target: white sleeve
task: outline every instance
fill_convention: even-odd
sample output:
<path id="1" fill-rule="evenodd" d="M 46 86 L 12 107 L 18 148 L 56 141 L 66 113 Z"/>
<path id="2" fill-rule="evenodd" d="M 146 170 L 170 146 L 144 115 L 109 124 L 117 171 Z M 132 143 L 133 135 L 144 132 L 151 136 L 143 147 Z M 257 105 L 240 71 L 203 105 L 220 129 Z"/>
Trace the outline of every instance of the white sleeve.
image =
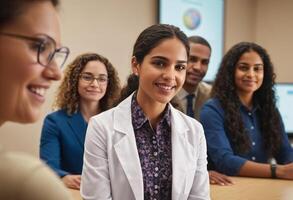
<path id="1" fill-rule="evenodd" d="M 189 195 L 188 200 L 210 200 L 210 192 L 209 177 L 207 169 L 207 149 L 206 142 L 204 134 L 203 129 L 204 128 L 200 127 L 199 132 L 199 143 L 198 145 L 199 151 L 197 163 L 197 169 L 195 174 L 193 183 L 191 191 Z"/>
<path id="2" fill-rule="evenodd" d="M 81 195 L 84 200 L 108 200 L 112 199 L 109 172 L 108 164 L 107 145 L 107 135 L 109 134 L 104 126 L 99 121 L 95 116 L 89 122 L 86 135 L 84 151 L 84 161 L 81 179 Z"/>

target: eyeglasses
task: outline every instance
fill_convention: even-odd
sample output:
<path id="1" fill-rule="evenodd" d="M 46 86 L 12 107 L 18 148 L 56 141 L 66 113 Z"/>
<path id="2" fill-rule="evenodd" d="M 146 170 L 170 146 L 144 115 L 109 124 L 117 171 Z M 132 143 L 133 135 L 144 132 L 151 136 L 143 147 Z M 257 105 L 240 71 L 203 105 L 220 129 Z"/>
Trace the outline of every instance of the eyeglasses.
<path id="1" fill-rule="evenodd" d="M 70 52 L 68 48 L 66 47 L 56 48 L 56 43 L 54 39 L 46 35 L 41 34 L 37 37 L 32 37 L 18 34 L 10 33 L 0 32 L 0 35 L 2 35 L 16 38 L 31 41 L 35 43 L 32 48 L 34 48 L 37 52 L 37 62 L 43 66 L 45 67 L 49 66 L 52 61 L 56 63 L 58 67 L 62 68 Z"/>
<path id="2" fill-rule="evenodd" d="M 89 73 L 82 73 L 80 76 L 81 79 L 89 84 L 93 83 L 95 79 L 99 84 L 104 85 L 106 85 L 108 83 L 108 79 L 106 75 L 102 74 L 98 76 L 94 76 L 93 74 Z"/>

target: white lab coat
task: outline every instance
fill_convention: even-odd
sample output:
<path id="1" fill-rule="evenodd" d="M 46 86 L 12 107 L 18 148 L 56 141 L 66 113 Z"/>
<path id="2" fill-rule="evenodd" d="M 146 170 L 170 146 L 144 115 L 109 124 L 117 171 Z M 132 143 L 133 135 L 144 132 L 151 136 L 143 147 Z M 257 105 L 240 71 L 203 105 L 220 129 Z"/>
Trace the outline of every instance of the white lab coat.
<path id="1" fill-rule="evenodd" d="M 131 117 L 131 95 L 117 106 L 90 119 L 87 131 L 85 144 L 84 161 L 81 184 L 81 194 L 84 200 L 144 200 L 143 179 L 142 172 Z M 210 200 L 209 179 L 207 170 L 206 149 L 206 141 L 204 135 L 203 129 L 200 123 L 177 110 L 171 106 L 172 171 L 172 200 Z"/>

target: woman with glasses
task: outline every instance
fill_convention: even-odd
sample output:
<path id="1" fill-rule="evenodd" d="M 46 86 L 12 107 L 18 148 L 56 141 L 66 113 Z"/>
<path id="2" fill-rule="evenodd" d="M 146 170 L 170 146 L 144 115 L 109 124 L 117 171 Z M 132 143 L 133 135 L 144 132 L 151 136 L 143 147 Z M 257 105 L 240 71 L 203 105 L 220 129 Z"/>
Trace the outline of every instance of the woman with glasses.
<path id="1" fill-rule="evenodd" d="M 276 76 L 269 56 L 264 48 L 254 43 L 245 42 L 241 42 L 232 47 L 226 54 L 223 59 L 213 85 L 212 94 L 213 98 L 202 107 L 200 118 L 206 134 L 209 157 L 215 169 L 228 175 L 289 179 L 293 179 L 293 150 L 284 129 L 282 119 L 276 106 L 276 100 L 274 88 L 274 81 Z M 276 163 L 270 161 L 274 159 Z"/>
<path id="2" fill-rule="evenodd" d="M 108 60 L 104 57 L 95 53 L 86 53 L 77 57 L 73 62 L 68 65 L 64 74 L 64 78 L 59 88 L 55 105 L 58 110 L 48 115 L 45 120 L 42 131 L 40 147 L 40 156 L 60 177 L 67 187 L 74 189 L 80 189 L 80 175 L 82 170 L 85 134 L 89 118 L 110 108 L 119 92 L 119 82 L 116 70 Z"/>
<path id="3" fill-rule="evenodd" d="M 133 48 L 132 67 L 133 74 L 138 77 L 138 84 L 128 85 L 133 89 L 133 93 L 115 107 L 92 118 L 89 123 L 85 142 L 84 161 L 81 185 L 81 194 L 84 200 L 96 199 L 131 200 L 155 199 L 162 200 L 179 199 L 177 200 L 197 199 L 206 200 L 210 199 L 209 190 L 209 181 L 207 169 L 206 150 L 206 143 L 202 127 L 195 119 L 187 116 L 170 105 L 170 101 L 181 88 L 185 80 L 187 63 L 189 52 L 189 45 L 187 37 L 179 28 L 169 25 L 158 24 L 146 28 L 138 37 Z"/>
<path id="4" fill-rule="evenodd" d="M 61 79 L 61 72 L 60 68 L 66 59 L 69 52 L 67 47 L 61 47 L 60 40 L 60 27 L 58 14 L 56 8 L 59 3 L 58 0 L 0 0 L 0 93 L 2 94 L 0 100 L 0 126 L 7 122 L 30 123 L 34 122 L 39 118 L 42 106 L 46 99 L 46 92 L 50 87 L 52 82 Z M 39 199 L 47 200 L 66 199 L 70 199 L 70 197 L 61 181 L 55 176 L 53 172 L 39 161 L 39 160 L 24 154 L 5 151 L 0 145 L 0 199 L 30 199 L 34 200 Z"/>

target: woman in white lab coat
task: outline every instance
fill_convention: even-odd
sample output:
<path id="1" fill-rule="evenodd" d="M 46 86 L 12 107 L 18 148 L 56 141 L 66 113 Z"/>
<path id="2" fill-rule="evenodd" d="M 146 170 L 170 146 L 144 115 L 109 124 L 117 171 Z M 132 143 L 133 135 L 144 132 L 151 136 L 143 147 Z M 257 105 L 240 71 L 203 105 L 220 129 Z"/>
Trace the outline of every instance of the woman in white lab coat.
<path id="1" fill-rule="evenodd" d="M 162 200 L 167 199 L 179 200 L 190 199 L 209 199 L 209 183 L 207 170 L 206 149 L 206 143 L 202 127 L 198 122 L 172 107 L 169 102 L 181 88 L 184 82 L 189 51 L 188 37 L 176 26 L 159 24 L 149 27 L 140 34 L 134 46 L 132 61 L 133 76 L 138 76 L 138 88 L 128 97 L 117 106 L 92 118 L 89 123 L 86 136 L 81 186 L 81 194 L 84 200 L 96 199 L 116 199 L 129 200 L 158 199 Z"/>

